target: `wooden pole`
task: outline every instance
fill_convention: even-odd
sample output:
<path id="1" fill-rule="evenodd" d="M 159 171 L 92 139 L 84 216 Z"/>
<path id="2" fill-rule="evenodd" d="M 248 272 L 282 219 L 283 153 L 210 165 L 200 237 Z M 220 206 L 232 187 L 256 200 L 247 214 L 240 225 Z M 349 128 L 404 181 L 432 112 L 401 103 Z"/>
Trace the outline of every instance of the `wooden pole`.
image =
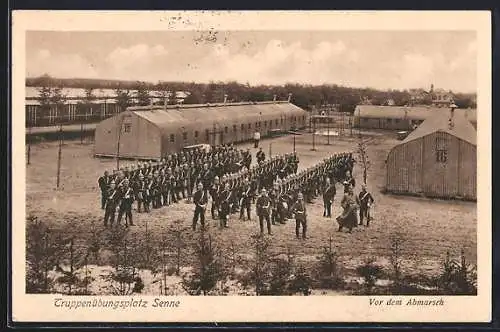
<path id="1" fill-rule="evenodd" d="M 60 124 L 59 133 L 59 146 L 58 151 L 57 170 L 57 177 L 56 188 L 59 188 L 60 184 L 60 174 L 61 164 L 62 150 L 63 138 L 63 134 L 62 123 Z"/>
<path id="2" fill-rule="evenodd" d="M 328 110 L 327 123 L 327 145 L 330 145 L 330 119 L 331 121 L 330 114 L 330 110 Z"/>
<path id="3" fill-rule="evenodd" d="M 30 124 L 28 128 L 28 132 L 27 145 L 28 143 L 27 152 L 27 164 L 30 165 L 30 161 L 31 147 L 31 126 Z"/>
<path id="4" fill-rule="evenodd" d="M 81 122 L 81 141 L 80 143 L 82 146 L 83 142 L 83 122 Z"/>
<path id="5" fill-rule="evenodd" d="M 272 141 L 269 145 L 269 158 L 271 158 L 272 150 Z"/>
<path id="6" fill-rule="evenodd" d="M 295 154 L 296 148 L 296 136 L 294 132 L 293 136 L 294 134 L 293 139 L 293 151 Z"/>
<path id="7" fill-rule="evenodd" d="M 312 141 L 312 149 L 310 150 L 315 151 L 316 151 L 315 146 L 315 135 L 316 127 L 316 123 L 314 120 L 312 124 L 313 124 Z"/>
<path id="8" fill-rule="evenodd" d="M 118 133 L 117 146 L 116 163 L 116 169 L 117 171 L 121 168 L 119 168 L 120 150 L 120 143 L 122 127 L 122 123 L 123 119 L 121 118 L 120 117 L 119 124 Z"/>

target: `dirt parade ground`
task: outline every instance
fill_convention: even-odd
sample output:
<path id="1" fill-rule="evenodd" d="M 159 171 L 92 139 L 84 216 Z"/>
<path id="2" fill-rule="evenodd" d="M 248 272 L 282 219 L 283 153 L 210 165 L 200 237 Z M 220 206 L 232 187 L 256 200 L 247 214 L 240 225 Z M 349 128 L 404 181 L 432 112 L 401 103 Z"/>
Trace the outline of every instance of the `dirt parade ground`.
<path id="1" fill-rule="evenodd" d="M 381 265 L 389 265 L 390 238 L 396 235 L 402 238 L 403 269 L 422 275 L 438 273 L 447 251 L 457 258 L 462 248 L 469 262 L 476 263 L 476 230 L 477 224 L 476 203 L 472 202 L 436 200 L 418 197 L 388 195 L 382 193 L 385 181 L 385 159 L 390 148 L 398 143 L 394 133 L 366 132 L 362 135 L 368 142 L 368 156 L 371 162 L 368 172 L 367 189 L 372 193 L 375 203 L 372 213 L 373 219 L 369 227 L 361 226 L 354 229 L 352 233 L 337 231 L 338 225 L 334 218 L 341 214 L 340 200 L 343 192 L 342 184 L 337 184 L 337 194 L 334 199 L 332 218 L 323 218 L 323 201 L 319 196 L 312 204 L 308 204 L 308 238 L 304 240 L 295 239 L 295 221 L 289 220 L 285 225 L 273 226 L 272 250 L 277 253 L 294 252 L 296 259 L 303 262 L 314 261 L 328 243 L 330 238 L 346 269 L 353 269 L 369 257 L 374 257 Z M 26 214 L 37 218 L 53 228 L 83 237 L 90 236 L 92 222 L 100 232 L 110 232 L 103 225 L 104 210 L 100 208 L 100 193 L 97 181 L 105 170 L 114 170 L 117 160 L 93 158 L 93 144 L 77 141 L 65 141 L 62 150 L 60 189 L 56 190 L 58 142 L 43 142 L 31 146 L 30 162 L 26 170 Z M 168 226 L 176 223 L 183 231 L 188 245 L 197 239 L 191 228 L 194 204 L 184 201 L 179 203 L 153 210 L 149 213 L 136 213 L 136 203 L 133 210 L 135 226 L 129 228 L 128 232 L 140 234 L 147 227 L 152 237 L 158 239 Z M 295 136 L 295 149 L 300 160 L 299 170 L 315 165 L 327 156 L 337 153 L 356 151 L 358 138 L 357 132 L 352 136 L 331 136 L 329 146 L 325 136 L 315 136 L 315 151 L 312 150 L 312 136 L 308 133 Z M 209 229 L 220 246 L 232 246 L 241 255 L 252 255 L 251 236 L 259 231 L 258 219 L 255 213 L 255 205 L 252 205 L 252 221 L 238 221 L 239 214 L 230 215 L 229 228 L 220 229 L 217 221 L 212 220 L 208 211 L 206 215 Z M 293 152 L 294 136 L 285 136 L 277 138 L 262 140 L 261 145 L 266 156 Z M 355 164 L 353 174 L 356 180 L 355 194 L 359 193 L 362 176 L 360 164 Z M 245 149 L 250 148 L 254 164 L 256 150 L 250 142 L 240 146 Z M 121 166 L 133 163 L 123 160 Z"/>

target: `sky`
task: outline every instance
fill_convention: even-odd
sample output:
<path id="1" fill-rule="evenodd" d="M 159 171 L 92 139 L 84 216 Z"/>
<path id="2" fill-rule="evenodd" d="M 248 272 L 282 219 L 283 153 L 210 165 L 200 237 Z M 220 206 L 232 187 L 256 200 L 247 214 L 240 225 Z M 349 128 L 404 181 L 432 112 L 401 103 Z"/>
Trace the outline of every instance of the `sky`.
<path id="1" fill-rule="evenodd" d="M 308 84 L 335 84 L 354 87 L 369 87 L 379 89 L 401 89 L 420 88 L 429 89 L 431 85 L 456 92 L 476 92 L 477 78 L 477 54 L 475 33 L 466 31 L 309 31 L 211 31 L 84 32 L 28 31 L 26 35 L 26 77 L 35 77 L 45 74 L 60 78 L 89 78 L 137 80 L 153 82 L 164 81 L 206 82 L 213 81 L 236 81 L 253 85 L 297 83 Z"/>

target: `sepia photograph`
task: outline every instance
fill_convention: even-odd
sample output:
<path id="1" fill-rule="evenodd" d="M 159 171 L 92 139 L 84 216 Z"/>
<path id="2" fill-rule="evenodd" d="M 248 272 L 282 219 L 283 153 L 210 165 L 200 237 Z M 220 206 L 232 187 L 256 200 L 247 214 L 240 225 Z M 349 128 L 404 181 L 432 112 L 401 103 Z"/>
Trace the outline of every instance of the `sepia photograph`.
<path id="1" fill-rule="evenodd" d="M 477 28 L 431 28 L 418 28 L 418 15 L 403 28 L 378 29 L 373 25 L 358 29 L 363 16 L 341 17 L 352 25 L 325 29 L 296 24 L 284 14 L 268 13 L 259 25 L 249 13 L 218 13 L 171 13 L 158 20 L 164 28 L 127 24 L 123 16 L 114 29 L 110 14 L 95 15 L 102 27 L 80 28 L 88 13 L 53 28 L 31 26 L 22 32 L 22 63 L 14 56 L 13 116 L 18 117 L 12 128 L 21 142 L 12 139 L 22 172 L 13 175 L 13 184 L 23 183 L 18 219 L 13 216 L 13 234 L 20 234 L 13 279 L 24 296 L 48 296 L 47 309 L 73 315 L 79 309 L 126 311 L 140 306 L 173 310 L 187 303 L 189 297 L 239 297 L 233 306 L 249 297 L 273 299 L 274 312 L 287 305 L 286 299 L 322 298 L 321 307 L 336 299 L 329 312 L 342 308 L 342 299 L 360 300 L 367 309 L 398 307 L 402 310 L 447 310 L 448 299 L 478 299 L 480 264 L 490 264 L 489 234 L 479 235 L 492 221 L 478 216 L 480 202 L 490 200 L 489 183 L 479 185 L 480 169 L 489 170 L 489 145 L 490 87 L 478 70 L 491 54 Z M 491 297 L 489 267 L 483 265 L 484 296 Z M 489 16 L 470 13 L 473 23 Z M 359 320 L 354 304 L 348 314 Z M 315 319 L 339 319 L 324 313 Z M 129 302 L 117 304 L 120 297 Z M 288 29 L 278 27 L 286 21 Z"/>

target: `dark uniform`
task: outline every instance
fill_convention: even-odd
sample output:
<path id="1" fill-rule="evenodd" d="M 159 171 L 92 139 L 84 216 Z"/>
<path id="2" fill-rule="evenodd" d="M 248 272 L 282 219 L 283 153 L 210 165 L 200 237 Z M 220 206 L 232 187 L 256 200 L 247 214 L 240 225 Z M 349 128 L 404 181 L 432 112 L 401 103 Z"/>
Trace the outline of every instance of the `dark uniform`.
<path id="1" fill-rule="evenodd" d="M 143 178 L 142 173 L 139 177 L 138 181 L 134 183 L 135 196 L 137 200 L 137 211 L 140 213 L 142 209 L 141 208 L 143 207 L 145 212 L 148 212 L 146 205 L 144 202 L 144 200 L 146 189 L 146 183 Z"/>
<path id="2" fill-rule="evenodd" d="M 198 190 L 194 193 L 193 197 L 193 201 L 195 205 L 194 215 L 193 220 L 192 226 L 193 230 L 196 230 L 198 219 L 200 219 L 201 225 L 203 229 L 205 226 L 205 215 L 206 205 L 208 201 L 208 198 L 200 183 Z"/>
<path id="3" fill-rule="evenodd" d="M 117 224 L 120 224 L 123 215 L 125 214 L 125 227 L 129 225 L 133 226 L 132 209 L 132 204 L 134 200 L 133 190 L 128 184 L 128 180 L 125 181 L 124 185 L 121 190 L 121 199 L 118 216 L 117 220 Z"/>
<path id="4" fill-rule="evenodd" d="M 101 191 L 101 209 L 105 209 L 106 200 L 108 191 L 109 185 L 112 179 L 111 178 L 108 174 L 107 170 L 103 176 L 98 179 L 98 184 Z"/>
<path id="5" fill-rule="evenodd" d="M 324 212 L 323 216 L 326 217 L 331 218 L 331 208 L 336 192 L 335 184 L 327 183 L 323 191 Z"/>
<path id="6" fill-rule="evenodd" d="M 264 231 L 264 220 L 266 221 L 267 225 L 268 234 L 271 235 L 271 224 L 270 217 L 271 205 L 271 201 L 269 197 L 268 197 L 265 189 L 263 189 L 262 195 L 260 195 L 257 199 L 256 206 L 257 214 L 259 218 L 259 222 L 261 235 Z"/>
<path id="7" fill-rule="evenodd" d="M 228 224 L 228 220 L 231 206 L 230 206 L 232 198 L 232 193 L 227 184 L 225 185 L 227 185 L 220 195 L 220 214 L 219 212 L 220 226 L 223 227 L 229 227 Z"/>
<path id="8" fill-rule="evenodd" d="M 265 158 L 265 154 L 262 150 L 262 148 L 257 152 L 256 157 L 257 161 L 259 164 L 263 162 L 264 162 Z"/>
<path id="9" fill-rule="evenodd" d="M 251 187 L 248 183 L 243 189 L 241 194 L 240 203 L 240 219 L 244 220 L 245 218 L 244 214 L 245 210 L 247 215 L 248 220 L 251 220 L 251 211 L 252 193 L 252 189 Z"/>
<path id="10" fill-rule="evenodd" d="M 301 194 L 299 194 L 299 198 L 298 199 L 294 204 L 292 210 L 294 214 L 296 222 L 296 237 L 300 239 L 300 226 L 302 226 L 302 238 L 306 240 L 307 226 L 306 204 L 304 201 Z"/>
<path id="11" fill-rule="evenodd" d="M 104 222 L 104 226 L 107 227 L 109 221 L 110 226 L 112 226 L 114 222 L 116 210 L 119 198 L 119 192 L 115 187 L 115 183 L 113 180 L 110 184 L 110 188 L 108 188 L 108 191 L 106 196 L 105 211 Z"/>
<path id="12" fill-rule="evenodd" d="M 371 216 L 369 212 L 372 204 L 374 203 L 374 199 L 370 193 L 366 191 L 366 187 L 365 189 L 363 185 L 363 188 L 359 194 L 358 197 L 360 211 L 359 212 L 359 225 L 363 225 L 363 221 L 365 217 L 366 219 L 366 224 L 368 227 L 371 219 Z"/>

